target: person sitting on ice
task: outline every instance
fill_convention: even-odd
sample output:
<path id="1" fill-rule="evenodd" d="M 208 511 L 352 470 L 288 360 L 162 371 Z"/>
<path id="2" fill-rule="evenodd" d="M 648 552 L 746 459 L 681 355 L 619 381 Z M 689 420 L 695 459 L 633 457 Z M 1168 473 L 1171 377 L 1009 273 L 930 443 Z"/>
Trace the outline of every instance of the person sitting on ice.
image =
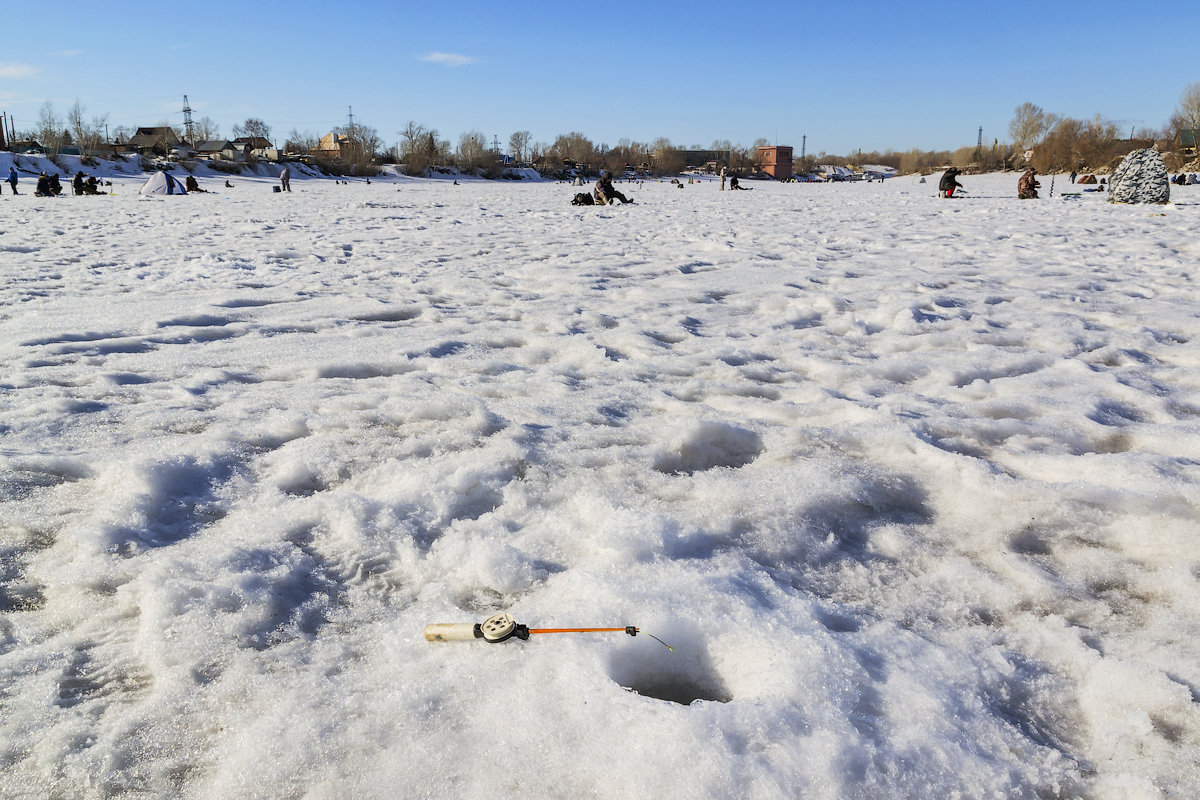
<path id="1" fill-rule="evenodd" d="M 187 192 L 192 193 L 192 192 L 203 193 L 207 191 L 202 189 L 201 189 L 195 177 L 190 175 L 185 178 L 185 188 Z"/>
<path id="2" fill-rule="evenodd" d="M 952 167 L 945 171 L 940 180 L 939 185 L 939 197 L 953 197 L 955 189 L 963 189 L 962 185 L 957 182 L 956 178 L 961 172 L 958 168 Z"/>
<path id="3" fill-rule="evenodd" d="M 102 193 L 99 191 L 100 181 L 95 176 L 89 176 L 84 185 L 84 193 L 88 195 L 98 195 Z"/>
<path id="4" fill-rule="evenodd" d="M 1040 186 L 1040 182 L 1036 181 L 1036 170 L 1030 167 L 1021 177 L 1018 182 L 1018 199 L 1037 199 L 1038 195 L 1037 190 Z"/>
<path id="5" fill-rule="evenodd" d="M 729 187 L 731 191 L 734 190 L 748 190 L 740 186 L 738 177 L 734 175 L 730 177 L 730 183 Z"/>
<path id="6" fill-rule="evenodd" d="M 623 204 L 632 202 L 616 189 L 613 185 L 611 175 L 607 172 L 603 172 L 600 178 L 596 183 L 594 189 L 593 194 L 597 204 L 604 205 L 611 204 L 618 200 Z"/>
<path id="7" fill-rule="evenodd" d="M 85 175 L 81 170 L 77 172 L 73 178 L 73 191 L 75 195 L 82 195 L 84 192 L 84 185 Z"/>
<path id="8" fill-rule="evenodd" d="M 41 197 L 48 197 L 53 196 L 49 178 L 45 172 L 41 172 L 38 177 L 35 189 L 35 195 Z"/>

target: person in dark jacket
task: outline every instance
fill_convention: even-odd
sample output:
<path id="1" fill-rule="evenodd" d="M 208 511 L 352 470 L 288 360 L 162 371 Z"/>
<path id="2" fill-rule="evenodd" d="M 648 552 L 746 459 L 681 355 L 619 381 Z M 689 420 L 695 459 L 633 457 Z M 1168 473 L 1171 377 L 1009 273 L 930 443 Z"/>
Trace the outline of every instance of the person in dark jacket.
<path id="1" fill-rule="evenodd" d="M 83 171 L 77 171 L 73 179 L 72 186 L 73 184 L 73 191 L 75 195 L 82 195 L 84 192 L 84 183 L 85 177 Z"/>
<path id="2" fill-rule="evenodd" d="M 57 174 L 49 175 L 49 185 L 51 196 L 57 196 L 61 195 L 63 188 Z"/>
<path id="3" fill-rule="evenodd" d="M 14 195 L 18 194 L 17 190 L 18 176 L 15 168 L 10 166 L 9 174 L 7 179 L 12 189 Z"/>
<path id="4" fill-rule="evenodd" d="M 49 178 L 45 172 L 41 172 L 38 177 L 35 189 L 35 195 L 41 197 L 47 197 L 52 196 L 52 193 Z"/>
<path id="5" fill-rule="evenodd" d="M 1036 172 L 1033 168 L 1029 168 L 1021 177 L 1018 182 L 1018 199 L 1038 199 L 1037 189 L 1040 187 L 1040 183 L 1036 180 Z"/>
<path id="6" fill-rule="evenodd" d="M 623 204 L 633 202 L 614 188 L 611 176 L 608 172 L 604 172 L 596 183 L 594 189 L 593 194 L 597 204 L 604 205 L 610 204 L 618 200 Z"/>
<path id="7" fill-rule="evenodd" d="M 952 167 L 945 171 L 939 182 L 939 196 L 944 197 L 953 197 L 955 189 L 959 189 L 963 188 L 961 184 L 957 182 L 956 178 L 961 172 L 959 169 Z"/>

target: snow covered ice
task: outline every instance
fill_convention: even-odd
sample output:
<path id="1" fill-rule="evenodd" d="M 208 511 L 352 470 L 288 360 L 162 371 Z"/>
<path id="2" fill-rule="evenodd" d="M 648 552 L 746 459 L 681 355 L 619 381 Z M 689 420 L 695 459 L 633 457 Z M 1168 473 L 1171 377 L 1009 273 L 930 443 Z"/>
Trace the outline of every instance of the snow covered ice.
<path id="1" fill-rule="evenodd" d="M 1176 187 L 1169 207 L 1110 206 L 1101 194 L 1018 202 L 1013 175 L 962 178 L 970 197 L 946 201 L 912 177 L 871 184 L 783 185 L 746 182 L 754 192 L 719 192 L 714 184 L 625 186 L 637 206 L 575 209 L 567 184 L 393 179 L 343 185 L 294 177 L 292 195 L 273 193 L 267 179 L 204 180 L 212 195 L 137 197 L 141 178 L 114 178 L 114 197 L 0 197 L 0 794 L 7 798 L 496 798 L 1186 798 L 1200 785 L 1200 564 L 1196 544 L 1200 478 L 1200 187 Z M 613 633 L 547 636 L 498 644 L 425 642 L 426 623 L 475 622 L 503 609 L 530 627 L 637 626 L 676 647 Z"/>

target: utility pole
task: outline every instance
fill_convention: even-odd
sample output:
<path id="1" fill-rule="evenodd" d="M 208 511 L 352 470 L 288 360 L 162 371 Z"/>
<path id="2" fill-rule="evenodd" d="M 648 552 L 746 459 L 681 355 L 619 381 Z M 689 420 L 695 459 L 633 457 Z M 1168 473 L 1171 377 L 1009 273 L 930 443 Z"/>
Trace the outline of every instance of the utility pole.
<path id="1" fill-rule="evenodd" d="M 189 104 L 187 95 L 183 96 L 183 108 L 185 132 L 189 145 L 195 146 L 193 132 L 193 125 L 192 114 L 193 110 Z"/>
<path id="2" fill-rule="evenodd" d="M 348 106 L 348 128 L 353 128 L 354 124 L 354 116 L 352 112 L 352 106 Z"/>

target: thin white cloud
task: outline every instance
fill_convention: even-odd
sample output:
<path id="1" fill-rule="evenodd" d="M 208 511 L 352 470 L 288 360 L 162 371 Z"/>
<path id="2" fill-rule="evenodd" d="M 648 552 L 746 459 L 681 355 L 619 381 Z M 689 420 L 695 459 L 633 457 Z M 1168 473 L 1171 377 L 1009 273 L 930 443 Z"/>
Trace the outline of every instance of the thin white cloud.
<path id="1" fill-rule="evenodd" d="M 424 62 L 439 64 L 451 67 L 458 67 L 476 63 L 477 59 L 465 55 L 453 53 L 433 52 L 420 57 Z"/>
<path id="2" fill-rule="evenodd" d="M 75 57 L 80 55 L 84 52 L 79 49 L 69 49 L 65 50 L 58 51 L 58 55 L 62 57 Z"/>
<path id="3" fill-rule="evenodd" d="M 0 78 L 13 79 L 27 78 L 33 75 L 37 72 L 36 68 L 28 65 L 12 63 L 0 63 Z"/>

